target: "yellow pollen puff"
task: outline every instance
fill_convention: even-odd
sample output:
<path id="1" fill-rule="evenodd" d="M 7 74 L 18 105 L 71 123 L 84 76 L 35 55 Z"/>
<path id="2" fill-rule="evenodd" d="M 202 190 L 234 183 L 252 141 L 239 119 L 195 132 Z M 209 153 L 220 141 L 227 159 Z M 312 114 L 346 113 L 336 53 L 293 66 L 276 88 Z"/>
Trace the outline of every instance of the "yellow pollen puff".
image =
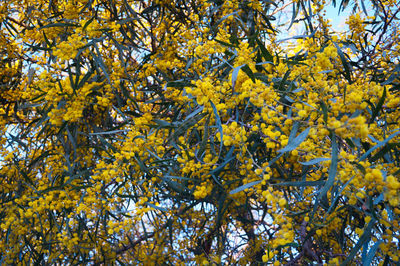
<path id="1" fill-rule="evenodd" d="M 278 202 L 280 207 L 284 207 L 285 206 L 287 202 L 286 199 L 282 198 L 281 199 L 280 198 Z"/>

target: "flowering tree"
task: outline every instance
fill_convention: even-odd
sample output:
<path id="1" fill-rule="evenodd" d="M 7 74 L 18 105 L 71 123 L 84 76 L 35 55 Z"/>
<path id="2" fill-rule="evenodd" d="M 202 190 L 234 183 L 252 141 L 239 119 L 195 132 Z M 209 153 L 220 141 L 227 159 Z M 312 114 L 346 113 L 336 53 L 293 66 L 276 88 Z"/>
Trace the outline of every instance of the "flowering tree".
<path id="1" fill-rule="evenodd" d="M 400 184 L 399 35 L 399 3 L 392 0 L 363 1 L 359 0 L 328 3 L 351 12 L 346 21 L 348 30 L 336 33 L 325 15 L 325 1 L 256 1 L 194 0 L 188 1 L 102 0 L 7 0 L 0 3 L 0 131 L 0 263 L 53 264 L 142 264 L 147 265 L 226 264 L 305 265 L 310 263 L 343 264 L 392 264 L 399 261 Z M 293 37 L 285 31 L 299 28 L 305 34 Z"/>

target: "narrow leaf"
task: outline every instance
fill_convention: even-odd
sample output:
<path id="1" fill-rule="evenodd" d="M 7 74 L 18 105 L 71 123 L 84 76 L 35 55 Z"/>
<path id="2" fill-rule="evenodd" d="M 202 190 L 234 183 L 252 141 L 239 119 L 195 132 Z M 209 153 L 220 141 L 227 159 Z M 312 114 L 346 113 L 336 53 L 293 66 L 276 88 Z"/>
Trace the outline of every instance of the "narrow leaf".
<path id="1" fill-rule="evenodd" d="M 257 38 L 256 41 L 261 51 L 262 56 L 263 56 L 266 61 L 273 62 L 273 57 L 270 52 L 266 49 L 263 43 Z"/>
<path id="2" fill-rule="evenodd" d="M 392 134 L 387 138 L 384 140 L 379 142 L 373 147 L 368 150 L 364 155 L 359 158 L 359 161 L 363 161 L 365 159 L 375 150 L 383 146 L 384 146 L 392 139 L 400 133 L 400 130 Z"/>
<path id="3" fill-rule="evenodd" d="M 232 146 L 229 151 L 225 157 L 225 159 L 223 163 L 222 163 L 216 168 L 210 172 L 210 175 L 215 175 L 222 171 L 225 166 L 231 161 L 236 158 L 233 154 L 233 152 L 235 148 L 235 146 Z"/>
<path id="4" fill-rule="evenodd" d="M 258 184 L 262 182 L 262 180 L 257 180 L 259 181 L 254 181 L 241 186 L 229 192 L 230 195 L 232 195 L 242 191 L 253 186 Z"/>
<path id="5" fill-rule="evenodd" d="M 338 53 L 343 65 L 345 71 L 344 74 L 346 79 L 351 83 L 351 71 L 349 65 L 345 56 L 340 47 L 334 42 L 335 47 L 336 45 L 337 51 Z"/>
<path id="6" fill-rule="evenodd" d="M 338 147 L 335 135 L 336 134 L 332 133 L 332 154 L 331 163 L 329 171 L 328 179 L 325 184 L 320 193 L 320 195 L 323 195 L 327 193 L 330 188 L 333 184 L 335 179 L 337 169 L 338 159 Z"/>
<path id="7" fill-rule="evenodd" d="M 274 184 L 271 185 L 275 186 L 294 186 L 299 187 L 316 186 L 323 185 L 325 181 L 323 180 L 320 180 L 316 181 L 300 181 L 286 182 Z"/>
<path id="8" fill-rule="evenodd" d="M 372 261 L 379 247 L 379 246 L 382 242 L 382 240 L 380 240 L 374 244 L 370 249 L 364 261 L 363 262 L 363 266 L 367 266 L 372 265 Z"/>
<path id="9" fill-rule="evenodd" d="M 380 111 L 381 110 L 386 97 L 386 88 L 385 86 L 381 97 L 374 110 L 373 111 L 372 115 L 371 116 L 370 122 L 373 122 L 374 120 L 378 115 Z"/>
<path id="10" fill-rule="evenodd" d="M 71 23 L 57 22 L 59 23 L 54 23 L 46 25 L 43 26 L 38 29 L 41 30 L 46 28 L 57 27 L 66 27 L 70 26 L 77 27 L 80 25 Z"/>
<path id="11" fill-rule="evenodd" d="M 233 69 L 232 74 L 232 92 L 234 92 L 235 87 L 238 74 L 241 68 L 245 66 L 247 64 L 243 64 L 243 65 L 237 67 Z"/>
<path id="12" fill-rule="evenodd" d="M 311 216 L 313 216 L 322 199 L 324 198 L 329 190 L 333 185 L 335 180 L 338 162 L 338 147 L 335 134 L 332 131 L 331 143 L 332 141 L 332 154 L 331 163 L 329 171 L 328 178 L 325 183 L 325 184 L 320 191 L 314 205 L 313 211 Z"/>
<path id="13" fill-rule="evenodd" d="M 213 110 L 215 117 L 219 132 L 220 132 L 220 140 L 221 144 L 220 144 L 222 148 L 223 140 L 223 132 L 221 120 L 219 114 L 218 116 L 218 111 L 216 107 L 212 101 L 210 99 L 210 103 L 213 109 Z"/>
<path id="14" fill-rule="evenodd" d="M 169 209 L 164 208 L 148 202 L 146 202 L 146 206 L 147 205 L 152 208 L 165 212 L 169 211 L 167 210 Z"/>
<path id="15" fill-rule="evenodd" d="M 369 223 L 363 234 L 359 239 L 357 243 L 353 248 L 350 253 L 347 257 L 340 265 L 341 266 L 349 265 L 349 264 L 355 256 L 365 242 L 370 240 L 371 238 L 371 233 L 373 226 L 375 222 L 375 219 L 372 219 Z"/>
<path id="16" fill-rule="evenodd" d="M 308 128 L 302 132 L 296 137 L 295 137 L 291 142 L 289 138 L 289 142 L 286 147 L 285 147 L 277 152 L 281 153 L 288 152 L 293 150 L 297 148 L 306 138 L 307 137 L 310 130 L 310 127 Z"/>
<path id="17" fill-rule="evenodd" d="M 310 166 L 308 165 L 313 165 L 319 163 L 323 161 L 327 161 L 331 159 L 329 158 L 316 158 L 309 161 L 305 162 L 300 162 L 300 164 Z"/>

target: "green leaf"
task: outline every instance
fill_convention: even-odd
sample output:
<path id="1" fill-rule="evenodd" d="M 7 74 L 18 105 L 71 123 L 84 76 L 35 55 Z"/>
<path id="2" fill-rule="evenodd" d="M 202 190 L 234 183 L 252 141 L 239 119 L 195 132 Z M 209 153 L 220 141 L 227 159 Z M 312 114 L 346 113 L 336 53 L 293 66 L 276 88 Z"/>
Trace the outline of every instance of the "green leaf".
<path id="1" fill-rule="evenodd" d="M 289 136 L 288 142 L 291 142 L 295 137 L 300 126 L 300 123 L 297 121 L 295 121 L 295 123 L 293 125 L 291 132 Z"/>
<path id="2" fill-rule="evenodd" d="M 223 170 L 224 167 L 231 161 L 237 157 L 234 155 L 233 154 L 234 149 L 235 151 L 235 146 L 232 146 L 225 157 L 224 162 L 222 162 L 219 166 L 212 170 L 209 174 L 212 175 L 216 175 Z"/>
<path id="3" fill-rule="evenodd" d="M 317 181 L 299 181 L 287 182 L 272 184 L 274 186 L 294 186 L 299 187 L 316 186 L 322 185 L 326 182 L 323 180 L 319 180 Z"/>
<path id="4" fill-rule="evenodd" d="M 79 82 L 78 81 L 77 88 L 82 88 L 83 86 L 89 79 L 92 75 L 93 73 L 92 69 L 89 69 L 89 70 Z"/>
<path id="5" fill-rule="evenodd" d="M 95 18 L 95 16 L 91 17 L 88 21 L 87 20 L 83 26 L 82 31 L 85 31 L 86 29 L 90 24 L 91 23 L 92 23 Z"/>
<path id="6" fill-rule="evenodd" d="M 228 208 L 229 204 L 224 205 L 224 203 L 227 197 L 227 195 L 224 190 L 224 192 L 222 193 L 220 193 L 220 197 L 218 201 L 218 209 L 216 221 L 216 228 L 219 228 L 221 224 L 222 219 L 225 212 Z"/>
<path id="7" fill-rule="evenodd" d="M 177 176 L 173 176 L 167 175 L 168 176 L 164 176 L 164 178 L 174 179 L 183 180 L 188 180 L 195 181 L 195 179 L 186 177 Z"/>
<path id="8" fill-rule="evenodd" d="M 338 45 L 337 43 L 333 42 L 337 49 L 337 51 L 341 60 L 345 71 L 344 74 L 346 79 L 351 83 L 352 83 L 351 78 L 351 71 L 349 65 L 345 56 L 341 49 Z"/>
<path id="9" fill-rule="evenodd" d="M 300 9 L 300 2 L 296 1 L 294 1 L 292 6 L 293 8 L 292 12 L 292 16 L 290 24 L 288 28 L 289 29 L 290 29 L 294 22 Z"/>
<path id="10" fill-rule="evenodd" d="M 379 248 L 379 245 L 384 241 L 380 240 L 374 244 L 369 250 L 368 253 L 363 261 L 363 266 L 367 266 L 372 265 L 372 262 L 374 257 L 376 253 Z"/>
<path id="11" fill-rule="evenodd" d="M 333 184 L 335 179 L 337 169 L 338 161 L 338 147 L 336 139 L 336 136 L 333 132 L 332 135 L 332 140 L 331 138 L 332 146 L 332 154 L 331 163 L 328 176 L 328 180 L 326 181 L 325 185 L 322 189 L 320 193 L 320 195 L 326 194 L 327 192 Z"/>
<path id="12" fill-rule="evenodd" d="M 265 60 L 269 62 L 273 62 L 273 57 L 271 53 L 267 50 L 262 42 L 257 38 L 256 37 L 256 41 L 261 51 L 261 53 Z"/>
<path id="13" fill-rule="evenodd" d="M 48 47 L 52 47 L 53 46 L 48 39 L 44 31 L 43 30 L 43 35 L 46 43 Z"/>
<path id="14" fill-rule="evenodd" d="M 242 191 L 249 188 L 262 182 L 262 180 L 257 180 L 259 181 L 254 181 L 241 186 L 229 192 L 230 195 L 232 195 Z"/>
<path id="15" fill-rule="evenodd" d="M 388 142 L 400 133 L 400 130 L 398 130 L 398 131 L 392 134 L 387 138 L 384 140 L 379 142 L 373 147 L 368 150 L 364 155 L 359 158 L 359 161 L 363 161 L 364 160 L 375 150 L 386 145 Z"/>
<path id="16" fill-rule="evenodd" d="M 92 54 L 97 64 L 102 70 L 104 75 L 107 79 L 110 84 L 111 82 L 111 81 L 110 77 L 108 73 L 108 71 L 105 64 L 103 60 L 99 49 L 96 43 L 93 43 L 93 45 L 95 48 L 97 52 L 98 56 L 93 53 Z"/>
<path id="17" fill-rule="evenodd" d="M 164 181 L 168 184 L 171 189 L 180 194 L 188 194 L 189 189 L 183 185 L 175 181 L 169 179 L 163 178 Z"/>
<path id="18" fill-rule="evenodd" d="M 47 28 L 56 27 L 67 27 L 71 26 L 75 27 L 79 27 L 79 24 L 68 23 L 64 22 L 60 22 L 56 23 L 53 23 L 45 25 L 39 28 L 39 30 Z"/>
<path id="19" fill-rule="evenodd" d="M 323 118 L 326 125 L 328 123 L 327 119 L 328 121 L 328 109 L 325 103 L 326 102 L 321 101 L 320 103 L 323 115 Z"/>
<path id="20" fill-rule="evenodd" d="M 221 120 L 219 114 L 218 116 L 218 111 L 216 107 L 212 101 L 210 99 L 210 103 L 213 109 L 213 112 L 215 116 L 215 118 L 219 132 L 220 132 L 220 144 L 221 148 L 220 149 L 220 154 L 222 149 L 223 143 L 223 132 Z"/>
<path id="21" fill-rule="evenodd" d="M 52 48 L 48 48 L 42 47 L 39 45 L 32 45 L 27 43 L 23 44 L 33 49 L 33 51 L 39 50 L 48 51 L 52 51 Z"/>
<path id="22" fill-rule="evenodd" d="M 239 11 L 235 11 L 233 12 L 228 14 L 219 19 L 213 26 L 212 24 L 212 29 L 210 30 L 215 31 L 216 31 L 219 25 L 220 24 L 229 17 L 232 16 L 236 15 L 240 12 Z"/>
<path id="23" fill-rule="evenodd" d="M 339 14 L 341 11 L 345 11 L 343 10 L 348 6 L 349 0 L 342 0 L 339 7 L 338 12 Z"/>
<path id="24" fill-rule="evenodd" d="M 27 183 L 33 187 L 35 187 L 35 185 L 33 181 L 29 177 L 26 173 L 26 172 L 21 169 L 20 168 L 16 163 L 15 165 L 16 167 L 19 172 Z"/>
<path id="25" fill-rule="evenodd" d="M 391 74 L 387 80 L 384 82 L 380 84 L 384 85 L 388 85 L 392 83 L 398 76 L 397 74 Z"/>
<path id="26" fill-rule="evenodd" d="M 331 159 L 329 158 L 316 158 L 309 161 L 305 162 L 299 162 L 300 164 L 310 166 L 308 165 L 313 165 L 319 163 L 323 161 L 327 161 Z"/>
<path id="27" fill-rule="evenodd" d="M 242 70 L 244 71 L 253 82 L 254 84 L 255 80 L 255 76 L 254 74 L 248 65 L 246 64 L 247 65 L 243 66 Z"/>
<path id="28" fill-rule="evenodd" d="M 386 88 L 385 86 L 381 97 L 379 101 L 374 109 L 372 114 L 371 116 L 370 123 L 372 123 L 378 115 L 379 113 L 382 109 L 382 107 L 386 97 Z"/>
<path id="29" fill-rule="evenodd" d="M 189 120 L 190 119 L 200 113 L 204 110 L 204 106 L 200 106 L 200 107 L 193 111 L 193 112 L 186 116 L 185 121 Z"/>
<path id="30" fill-rule="evenodd" d="M 97 132 L 93 133 L 89 133 L 89 135 L 107 135 L 120 133 L 127 132 L 127 130 L 111 130 L 113 131 Z"/>
<path id="31" fill-rule="evenodd" d="M 173 81 L 167 82 L 165 86 L 167 87 L 180 88 L 188 87 L 192 87 L 196 86 L 191 83 L 191 82 L 183 80 L 175 80 L 177 81 Z"/>
<path id="32" fill-rule="evenodd" d="M 169 122 L 163 120 L 157 119 L 153 119 L 153 121 L 157 123 L 161 128 L 173 128 L 174 126 Z"/>
<path id="33" fill-rule="evenodd" d="M 168 142 L 176 140 L 178 137 L 186 133 L 188 130 L 190 128 L 197 124 L 197 123 L 207 115 L 207 113 L 199 113 L 186 119 L 182 122 L 179 124 L 177 124 L 177 127 L 171 136 L 169 137 Z"/>
<path id="34" fill-rule="evenodd" d="M 279 153 L 277 156 L 268 162 L 268 166 L 270 167 L 282 157 L 283 153 Z"/>
<path id="35" fill-rule="evenodd" d="M 389 156 L 388 156 L 391 150 L 397 147 L 400 147 L 400 142 L 396 142 L 398 143 L 390 143 L 388 144 L 378 152 L 373 155 L 370 160 L 370 162 L 374 162 L 379 159 L 382 158 L 384 158 L 387 162 L 391 163 L 394 161 L 392 160 L 391 160 Z"/>
<path id="36" fill-rule="evenodd" d="M 104 148 L 104 146 L 107 146 L 109 148 L 115 153 L 117 152 L 117 148 L 115 147 L 101 136 L 102 135 L 97 135 L 97 136 L 100 140 Z"/>
<path id="37" fill-rule="evenodd" d="M 277 151 L 280 153 L 288 152 L 293 150 L 297 148 L 306 138 L 307 137 L 310 130 L 310 127 L 309 127 L 298 135 L 298 136 L 291 140 L 289 136 L 289 140 L 287 146 Z M 293 132 L 293 129 L 292 130 Z M 292 136 L 292 133 L 291 134 Z"/>
<path id="38" fill-rule="evenodd" d="M 376 219 L 372 218 L 367 227 L 364 231 L 363 235 L 358 239 L 358 241 L 351 251 L 349 255 L 347 257 L 340 265 L 341 266 L 349 265 L 349 264 L 355 256 L 359 251 L 364 243 L 367 241 L 370 241 L 371 237 L 371 232 L 375 222 L 375 220 Z"/>
<path id="39" fill-rule="evenodd" d="M 234 91 L 235 87 L 238 74 L 241 68 L 245 66 L 247 64 L 244 64 L 240 66 L 234 68 L 232 72 L 232 94 Z"/>
<path id="40" fill-rule="evenodd" d="M 340 191 L 337 192 L 335 196 L 331 202 L 331 205 L 326 212 L 328 214 L 329 214 L 333 211 L 334 211 L 337 205 L 338 204 L 336 204 L 342 194 L 342 193 L 345 189 L 351 182 L 354 178 L 354 176 L 350 178 L 345 184 L 341 186 Z M 333 193 L 332 196 L 334 196 Z"/>
<path id="41" fill-rule="evenodd" d="M 149 207 L 165 212 L 169 211 L 168 210 L 168 209 L 158 206 L 149 202 L 146 202 L 146 206 L 147 204 Z"/>
<path id="42" fill-rule="evenodd" d="M 211 117 L 210 114 L 207 118 L 207 119 L 204 126 L 203 137 L 198 149 L 196 151 L 196 155 L 198 158 L 202 158 L 202 156 L 206 148 L 208 140 L 209 134 L 209 129 L 210 117 Z"/>
<path id="43" fill-rule="evenodd" d="M 51 150 L 46 150 L 37 157 L 31 160 L 29 164 L 28 165 L 28 171 L 30 171 L 36 166 L 34 165 L 41 164 L 45 159 L 46 158 L 50 156 L 55 154 L 50 151 Z"/>
<path id="44" fill-rule="evenodd" d="M 286 72 L 284 76 L 281 80 L 278 87 L 278 91 L 283 92 L 284 85 L 286 84 L 287 79 L 288 79 L 290 74 L 290 70 L 286 71 Z M 286 90 L 284 95 L 281 95 L 284 97 L 286 94 Z"/>
<path id="45" fill-rule="evenodd" d="M 315 32 L 311 33 L 310 35 L 302 34 L 304 35 L 299 35 L 295 36 L 282 39 L 281 39 L 276 42 L 281 43 L 289 40 L 296 39 L 304 39 L 309 38 L 313 36 Z"/>
<path id="46" fill-rule="evenodd" d="M 331 163 L 329 171 L 328 178 L 325 183 L 325 184 L 320 191 L 316 200 L 315 203 L 312 214 L 312 217 L 320 203 L 321 199 L 322 199 L 327 196 L 326 195 L 329 190 L 333 185 L 335 180 L 337 170 L 338 160 L 338 147 L 336 139 L 336 135 L 332 131 L 331 133 L 332 153 Z"/>
<path id="47" fill-rule="evenodd" d="M 230 44 L 231 43 L 226 42 L 216 39 L 214 40 L 219 43 L 229 47 L 235 48 L 238 46 L 234 45 Z"/>

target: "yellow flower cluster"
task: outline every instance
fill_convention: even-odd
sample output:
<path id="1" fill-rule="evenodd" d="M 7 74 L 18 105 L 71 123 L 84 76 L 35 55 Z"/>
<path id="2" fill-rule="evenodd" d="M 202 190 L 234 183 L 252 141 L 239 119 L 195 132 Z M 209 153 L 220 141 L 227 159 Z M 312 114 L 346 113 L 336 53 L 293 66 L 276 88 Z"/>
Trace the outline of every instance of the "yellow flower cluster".
<path id="1" fill-rule="evenodd" d="M 236 122 L 235 121 L 227 125 L 222 125 L 223 132 L 224 132 L 223 136 L 224 136 L 223 142 L 225 146 L 237 145 L 239 146 L 247 141 L 247 136 L 245 128 L 241 126 Z"/>
<path id="2" fill-rule="evenodd" d="M 381 7 L 374 6 L 382 21 L 356 12 L 347 18 L 348 32 L 335 35 L 324 13 L 327 1 L 316 2 L 304 8 L 305 1 L 282 2 L 225 0 L 221 1 L 137 1 L 131 0 L 97 1 L 11 0 L 0 2 L 0 253 L 4 264 L 72 264 L 81 263 L 104 264 L 185 265 L 191 262 L 204 265 L 223 264 L 351 264 L 347 259 L 361 238 L 369 240 L 355 255 L 354 261 L 362 261 L 364 253 L 374 251 L 374 260 L 395 264 L 399 259 L 398 252 L 400 212 L 399 121 L 400 116 L 398 20 L 396 1 L 381 1 Z M 293 27 L 304 21 L 308 35 L 295 41 L 278 41 L 279 32 L 288 28 L 275 22 L 274 18 L 292 6 L 295 10 Z M 376 251 L 370 243 L 380 241 Z M 374 38 L 369 37 L 372 30 L 377 32 Z"/>
<path id="3" fill-rule="evenodd" d="M 57 57 L 62 61 L 66 60 L 73 59 L 75 58 L 80 48 L 82 48 L 86 43 L 84 42 L 79 34 L 74 34 L 70 36 L 69 36 L 67 40 L 60 43 L 55 49 L 53 54 Z"/>

